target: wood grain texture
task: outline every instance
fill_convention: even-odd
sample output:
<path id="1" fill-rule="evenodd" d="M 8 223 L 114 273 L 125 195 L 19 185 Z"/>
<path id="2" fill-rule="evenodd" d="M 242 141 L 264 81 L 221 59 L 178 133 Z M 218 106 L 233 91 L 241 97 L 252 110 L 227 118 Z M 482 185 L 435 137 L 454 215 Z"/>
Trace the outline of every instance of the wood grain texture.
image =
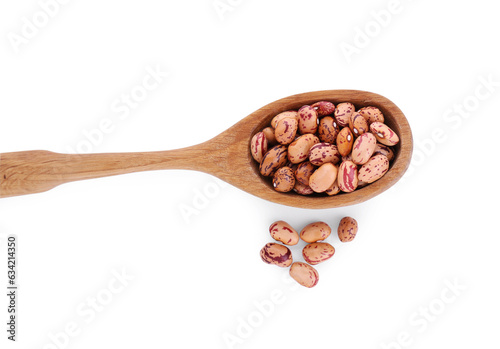
<path id="1" fill-rule="evenodd" d="M 369 92 L 353 90 L 328 90 L 300 94 L 284 98 L 271 103 L 259 109 L 213 139 L 195 146 L 175 150 L 151 152 L 90 154 L 62 154 L 39 150 L 8 153 L 0 154 L 0 197 L 8 197 L 43 192 L 67 182 L 143 171 L 173 169 L 197 170 L 213 175 L 251 194 L 276 203 L 297 207 L 315 209 L 338 207 L 360 203 L 381 193 L 398 181 L 409 166 L 413 147 L 411 130 L 407 120 L 399 108 L 385 97 Z M 387 125 L 397 132 L 400 138 L 399 144 L 395 148 L 395 157 L 388 172 L 379 180 L 363 188 L 350 193 L 341 193 L 335 196 L 302 196 L 295 193 L 279 193 L 274 190 L 270 179 L 262 177 L 259 173 L 257 164 L 250 154 L 249 146 L 252 136 L 267 126 L 275 115 L 286 110 L 297 109 L 306 104 L 311 104 L 320 100 L 327 100 L 336 104 L 347 101 L 353 103 L 358 109 L 364 106 L 376 106 L 384 113 Z"/>

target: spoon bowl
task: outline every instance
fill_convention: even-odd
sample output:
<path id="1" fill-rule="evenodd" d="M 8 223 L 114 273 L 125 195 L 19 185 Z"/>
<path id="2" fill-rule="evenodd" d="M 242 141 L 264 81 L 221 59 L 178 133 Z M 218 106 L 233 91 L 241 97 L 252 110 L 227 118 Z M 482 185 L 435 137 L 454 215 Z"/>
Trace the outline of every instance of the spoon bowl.
<path id="1" fill-rule="evenodd" d="M 174 150 L 151 152 L 89 154 L 61 154 L 40 150 L 6 153 L 0 154 L 0 197 L 8 197 L 42 192 L 67 182 L 150 170 L 177 169 L 197 170 L 213 175 L 251 194 L 272 202 L 289 206 L 312 209 L 320 209 L 347 206 L 363 202 L 385 191 L 399 180 L 409 166 L 413 146 L 411 130 L 407 120 L 399 108 L 385 97 L 369 92 L 353 90 L 327 90 L 294 95 L 273 102 L 259 109 L 209 141 L 194 146 Z M 302 105 L 311 104 L 323 100 L 334 103 L 351 102 L 358 109 L 365 106 L 374 106 L 380 109 L 384 115 L 386 124 L 399 135 L 400 141 L 393 149 L 395 156 L 387 173 L 379 180 L 351 193 L 340 193 L 334 196 L 303 196 L 294 192 L 282 193 L 275 191 L 269 178 L 260 175 L 258 163 L 252 158 L 250 151 L 250 139 L 258 132 L 269 125 L 272 118 L 282 111 L 299 109 Z"/>

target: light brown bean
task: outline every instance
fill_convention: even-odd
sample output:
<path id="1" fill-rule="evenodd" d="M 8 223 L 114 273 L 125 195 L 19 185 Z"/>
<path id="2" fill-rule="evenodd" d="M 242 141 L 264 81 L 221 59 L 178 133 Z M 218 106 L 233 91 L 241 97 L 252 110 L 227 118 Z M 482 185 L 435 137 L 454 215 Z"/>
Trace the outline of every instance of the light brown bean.
<path id="1" fill-rule="evenodd" d="M 318 131 L 318 136 L 321 141 L 333 144 L 335 144 L 337 136 L 340 131 L 340 129 L 335 119 L 331 116 L 327 116 L 319 120 Z"/>
<path id="2" fill-rule="evenodd" d="M 337 167 L 331 163 L 326 163 L 321 165 L 317 170 L 313 172 L 309 179 L 309 185 L 313 191 L 318 192 L 316 193 L 321 193 L 325 191 L 332 186 L 335 181 L 337 177 Z"/>
<path id="3" fill-rule="evenodd" d="M 311 243 L 307 245 L 303 248 L 302 253 L 304 260 L 308 263 L 312 265 L 316 265 L 325 261 L 329 259 L 333 256 L 335 252 L 335 248 L 331 244 L 324 242 L 314 242 L 316 243 Z"/>
<path id="4" fill-rule="evenodd" d="M 278 114 L 271 120 L 271 124 L 272 128 L 276 129 L 276 127 L 279 121 L 285 118 L 291 117 L 294 118 L 298 119 L 298 115 L 297 111 L 289 110 L 291 111 L 288 111 L 282 112 Z"/>
<path id="5" fill-rule="evenodd" d="M 299 242 L 300 238 L 298 232 L 291 226 L 287 222 L 283 221 L 278 221 L 270 224 L 269 230 L 271 237 L 277 241 L 281 242 L 286 245 L 295 245 Z"/>
<path id="6" fill-rule="evenodd" d="M 353 133 L 355 137 L 357 137 L 369 131 L 369 127 L 367 122 L 365 118 L 359 113 L 355 112 L 355 114 L 354 112 L 349 120 L 349 127 Z"/>
<path id="7" fill-rule="evenodd" d="M 358 184 L 358 173 L 357 166 L 351 161 L 346 161 L 341 163 L 338 171 L 338 175 L 337 179 L 340 190 L 344 192 L 352 192 L 357 188 Z"/>
<path id="8" fill-rule="evenodd" d="M 355 140 L 352 151 L 352 160 L 355 164 L 360 165 L 365 164 L 370 158 L 375 150 L 377 142 L 375 136 L 371 133 L 368 132 L 361 135 Z"/>
<path id="9" fill-rule="evenodd" d="M 323 142 L 324 143 L 318 143 L 312 146 L 309 152 L 309 160 L 312 164 L 316 166 L 320 166 L 326 163 L 330 162 L 336 164 L 341 160 L 341 156 L 336 146 L 332 144 Z"/>
<path id="10" fill-rule="evenodd" d="M 273 186 L 276 191 L 281 192 L 287 192 L 291 191 L 294 187 L 295 183 L 295 179 L 294 174 L 291 168 L 285 166 L 278 169 L 275 173 L 273 177 Z"/>
<path id="11" fill-rule="evenodd" d="M 287 147 L 283 145 L 277 145 L 269 150 L 264 156 L 260 164 L 259 170 L 262 176 L 272 176 L 276 170 L 284 165 L 287 161 Z"/>
<path id="12" fill-rule="evenodd" d="M 296 262 L 292 264 L 292 265 L 289 271 L 290 276 L 295 280 L 301 285 L 308 288 L 312 288 L 318 283 L 319 279 L 319 275 L 316 269 L 309 265 L 305 263 L 301 262 Z"/>
<path id="13" fill-rule="evenodd" d="M 268 148 L 268 143 L 264 133 L 262 132 L 258 132 L 252 137 L 251 142 L 251 154 L 254 159 L 255 160 L 260 163 L 267 152 Z"/>
<path id="14" fill-rule="evenodd" d="M 296 171 L 295 169 L 295 174 L 296 180 L 305 185 L 309 186 L 309 179 L 312 174 L 316 168 L 316 167 L 309 162 L 310 161 L 304 161 L 298 165 Z"/>
<path id="15" fill-rule="evenodd" d="M 382 123 L 378 122 L 374 122 L 370 125 L 370 129 L 376 138 L 378 142 L 388 146 L 394 146 L 399 142 L 399 138 L 397 134 L 390 128 L 386 125 Z"/>
<path id="16" fill-rule="evenodd" d="M 300 236 L 303 241 L 310 243 L 319 241 L 324 240 L 330 236 L 331 232 L 331 228 L 327 223 L 323 222 L 315 222 L 309 224 L 302 229 L 300 233 Z"/>
<path id="17" fill-rule="evenodd" d="M 281 267 L 287 267 L 292 264 L 293 260 L 291 252 L 289 248 L 280 244 L 274 243 L 268 243 L 261 249 L 260 253 L 261 259 L 266 263 L 275 265 Z"/>
<path id="18" fill-rule="evenodd" d="M 339 133 L 336 140 L 337 148 L 341 156 L 346 156 L 351 153 L 352 148 L 354 141 L 354 137 L 349 127 L 344 127 Z"/>
<path id="19" fill-rule="evenodd" d="M 318 116 L 316 110 L 309 105 L 305 105 L 300 108 L 298 112 L 298 125 L 300 133 L 303 134 L 311 133 L 312 134 L 316 133 L 318 126 Z"/>
<path id="20" fill-rule="evenodd" d="M 345 217 L 341 219 L 341 220 L 338 227 L 338 235 L 341 242 L 348 242 L 352 241 L 355 237 L 358 231 L 358 224 L 357 222 L 354 218 L 350 217 Z"/>
<path id="21" fill-rule="evenodd" d="M 379 179 L 385 175 L 389 169 L 389 161 L 386 156 L 380 154 L 374 156 L 367 162 L 359 169 L 358 178 L 361 181 L 368 183 L 372 183 Z"/>
<path id="22" fill-rule="evenodd" d="M 319 117 L 321 117 L 334 114 L 335 109 L 335 105 L 332 103 L 328 101 L 320 101 L 311 105 L 311 107 L 317 111 L 318 118 Z"/>
<path id="23" fill-rule="evenodd" d="M 296 118 L 288 117 L 290 118 L 284 118 L 279 121 L 275 129 L 275 137 L 277 141 L 281 144 L 286 145 L 291 143 L 295 138 L 297 132 L 298 126 L 298 122 Z"/>
<path id="24" fill-rule="evenodd" d="M 307 159 L 309 155 L 309 150 L 314 144 L 319 143 L 319 139 L 314 135 L 310 134 L 306 134 L 299 137 L 289 145 L 288 150 L 288 158 L 292 163 L 296 164 L 301 162 Z"/>
<path id="25" fill-rule="evenodd" d="M 351 116 L 355 111 L 355 107 L 352 103 L 346 102 L 337 105 L 334 115 L 339 127 L 345 127 L 349 125 L 349 120 Z"/>

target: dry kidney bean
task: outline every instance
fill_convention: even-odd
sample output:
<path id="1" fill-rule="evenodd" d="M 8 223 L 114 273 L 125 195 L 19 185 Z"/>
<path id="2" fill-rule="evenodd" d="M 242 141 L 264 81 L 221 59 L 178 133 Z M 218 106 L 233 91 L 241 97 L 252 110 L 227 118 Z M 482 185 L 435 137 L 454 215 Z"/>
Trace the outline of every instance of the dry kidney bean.
<path id="1" fill-rule="evenodd" d="M 281 242 L 286 245 L 296 245 L 300 240 L 298 232 L 294 229 L 287 223 L 284 221 L 277 221 L 272 224 L 269 228 L 270 233 L 273 239 Z"/>
<path id="2" fill-rule="evenodd" d="M 359 169 L 358 176 L 359 181 L 362 181 L 368 184 L 373 182 L 379 179 L 388 171 L 389 167 L 389 162 L 388 158 L 384 155 L 379 154 L 372 157 Z"/>
<path id="3" fill-rule="evenodd" d="M 298 126 L 301 134 L 305 134 L 309 133 L 313 134 L 317 131 L 318 123 L 317 124 L 318 116 L 316 110 L 309 105 L 305 105 L 299 109 L 298 114 Z"/>
<path id="4" fill-rule="evenodd" d="M 250 141 L 250 151 L 254 160 L 258 162 L 261 175 L 272 177 L 273 187 L 280 192 L 288 192 L 292 190 L 301 195 L 319 194 L 332 196 L 341 193 L 348 193 L 367 185 L 379 179 L 387 173 L 396 154 L 391 147 L 399 143 L 399 137 L 391 128 L 384 124 L 385 117 L 379 108 L 368 105 L 357 109 L 351 102 L 343 102 L 336 105 L 330 101 L 319 101 L 309 105 L 305 105 L 297 110 L 289 110 L 279 113 L 272 118 L 271 125 L 256 133 Z"/>
<path id="5" fill-rule="evenodd" d="M 260 163 L 262 160 L 267 151 L 268 146 L 268 142 L 265 136 L 264 132 L 260 132 L 256 134 L 252 137 L 251 144 L 251 152 L 252 156 L 256 161 Z"/>
<path id="6" fill-rule="evenodd" d="M 295 171 L 295 174 L 296 180 L 305 185 L 309 186 L 309 179 L 312 174 L 316 168 L 315 166 L 308 161 L 307 161 L 300 163 Z"/>
<path id="7" fill-rule="evenodd" d="M 328 116 L 321 119 L 320 120 L 318 128 L 318 136 L 321 142 L 332 143 L 330 144 L 335 144 L 336 139 L 340 129 L 337 123 L 333 117 Z"/>
<path id="8" fill-rule="evenodd" d="M 349 127 L 344 127 L 339 133 L 337 137 L 336 144 L 337 142 L 337 148 L 339 152 L 342 156 L 346 156 L 351 153 L 353 144 L 354 142 L 354 137 Z"/>
<path id="9" fill-rule="evenodd" d="M 365 118 L 369 125 L 374 122 L 379 122 L 383 123 L 384 121 L 384 117 L 381 111 L 377 108 L 372 106 L 368 106 L 368 107 L 361 108 L 358 112 Z"/>
<path id="10" fill-rule="evenodd" d="M 263 132 L 267 140 L 268 144 L 268 146 L 275 145 L 278 143 L 275 137 L 275 133 L 274 128 L 270 127 L 266 127 L 262 132 Z"/>
<path id="11" fill-rule="evenodd" d="M 394 146 L 399 142 L 399 138 L 397 134 L 391 129 L 386 125 L 380 122 L 374 122 L 370 125 L 370 129 L 376 138 L 378 142 L 388 146 Z"/>
<path id="12" fill-rule="evenodd" d="M 287 192 L 291 191 L 294 187 L 296 181 L 294 175 L 293 170 L 289 167 L 284 166 L 278 169 L 275 173 L 273 177 L 273 186 L 277 191 L 282 192 Z"/>
<path id="13" fill-rule="evenodd" d="M 319 143 L 319 139 L 315 136 L 311 134 L 304 134 L 291 143 L 288 148 L 288 158 L 292 163 L 296 164 L 306 160 L 309 156 L 310 149 L 314 144 Z"/>
<path id="14" fill-rule="evenodd" d="M 341 219 L 341 220 L 338 227 L 338 235 L 341 242 L 347 242 L 352 241 L 355 237 L 358 231 L 358 226 L 357 221 L 353 218 L 349 217 L 345 217 Z"/>
<path id="15" fill-rule="evenodd" d="M 268 243 L 261 249 L 260 254 L 261 257 L 264 262 L 282 267 L 287 267 L 291 265 L 293 261 L 292 255 L 290 249 L 285 246 L 275 243 Z"/>
<path id="16" fill-rule="evenodd" d="M 338 172 L 338 184 L 341 191 L 346 192 L 352 192 L 357 188 L 358 184 L 358 172 L 356 164 L 351 161 L 345 161 L 341 163 Z"/>
<path id="17" fill-rule="evenodd" d="M 296 262 L 292 264 L 289 272 L 290 276 L 294 279 L 301 285 L 310 288 L 314 287 L 318 283 L 319 279 L 319 275 L 315 268 L 305 263 L 301 262 Z"/>
<path id="18" fill-rule="evenodd" d="M 269 228 L 269 232 L 272 238 L 283 244 L 275 243 L 268 243 L 261 249 L 260 254 L 263 261 L 267 263 L 281 267 L 290 267 L 289 275 L 301 285 L 307 287 L 313 287 L 318 283 L 319 277 L 318 271 L 312 266 L 322 263 L 332 258 L 335 253 L 335 248 L 328 242 L 318 242 L 318 241 L 327 239 L 331 233 L 331 229 L 329 225 L 323 222 L 317 222 L 309 224 L 303 228 L 300 234 L 289 224 L 281 219 L 271 224 Z M 337 231 L 340 242 L 348 242 L 354 239 L 358 231 L 358 225 L 355 219 L 351 217 L 344 217 L 339 223 Z M 298 244 L 301 238 L 307 243 L 302 249 L 302 256 L 305 262 L 294 262 L 292 251 L 288 246 L 293 246 Z"/>
<path id="19" fill-rule="evenodd" d="M 318 116 L 320 117 L 324 116 L 331 115 L 334 113 L 335 109 L 335 105 L 332 103 L 328 101 L 320 101 L 311 105 L 312 108 L 316 110 Z"/>
<path id="20" fill-rule="evenodd" d="M 324 192 L 330 196 L 332 196 L 338 194 L 340 191 L 340 189 L 338 185 L 338 180 L 337 178 L 330 188 L 329 188 Z"/>
<path id="21" fill-rule="evenodd" d="M 297 181 L 296 182 L 293 190 L 297 193 L 301 195 L 309 195 L 314 193 L 314 192 L 310 187 L 309 185 L 302 184 L 301 182 Z"/>
<path id="22" fill-rule="evenodd" d="M 331 229 L 329 225 L 323 222 L 315 222 L 308 225 L 301 230 L 300 235 L 301 239 L 309 243 L 315 242 L 326 239 L 331 233 Z"/>
<path id="23" fill-rule="evenodd" d="M 331 163 L 336 164 L 341 160 L 341 156 L 336 146 L 329 143 L 317 143 L 310 148 L 309 155 L 309 160 L 311 164 L 316 166 L 320 166 L 327 163 Z"/>
<path id="24" fill-rule="evenodd" d="M 324 192 L 333 185 L 337 177 L 337 167 L 331 163 L 325 163 L 318 168 L 309 178 L 309 185 L 315 192 L 320 193 Z"/>
<path id="25" fill-rule="evenodd" d="M 306 262 L 312 265 L 316 265 L 329 259 L 334 255 L 335 251 L 334 247 L 328 243 L 324 242 L 314 242 L 316 243 L 311 243 L 305 246 L 302 251 L 302 254 Z"/>
<path id="26" fill-rule="evenodd" d="M 370 133 L 364 133 L 355 140 L 351 156 L 352 156 L 352 160 L 355 164 L 360 165 L 365 164 L 370 158 L 375 150 L 376 144 L 376 139 L 374 135 Z"/>
<path id="27" fill-rule="evenodd" d="M 355 111 L 355 107 L 352 103 L 346 102 L 337 105 L 337 107 L 334 113 L 334 115 L 340 127 L 345 127 L 349 125 L 349 121 L 351 116 Z"/>
<path id="28" fill-rule="evenodd" d="M 367 122 L 365 118 L 359 113 L 355 112 L 357 113 L 353 113 L 353 114 L 349 120 L 349 127 L 355 136 L 356 137 L 357 137 L 365 133 L 365 132 L 369 131 L 369 127 Z"/>
<path id="29" fill-rule="evenodd" d="M 298 112 L 296 111 L 287 111 L 280 113 L 273 118 L 271 122 L 271 127 L 275 130 L 279 121 L 285 118 L 293 118 L 298 119 Z"/>
<path id="30" fill-rule="evenodd" d="M 275 137 L 278 142 L 285 145 L 291 143 L 295 138 L 298 127 L 298 123 L 297 119 L 293 118 L 282 118 L 277 124 L 275 131 Z"/>
<path id="31" fill-rule="evenodd" d="M 260 169 L 259 167 L 260 173 L 264 176 L 269 176 L 273 175 L 276 170 L 284 165 L 287 161 L 287 150 L 286 146 L 282 145 L 278 145 L 269 150 L 264 156 L 260 164 Z"/>
<path id="32" fill-rule="evenodd" d="M 385 155 L 388 159 L 391 162 L 394 157 L 394 153 L 390 147 L 379 143 L 377 143 L 373 155 Z"/>

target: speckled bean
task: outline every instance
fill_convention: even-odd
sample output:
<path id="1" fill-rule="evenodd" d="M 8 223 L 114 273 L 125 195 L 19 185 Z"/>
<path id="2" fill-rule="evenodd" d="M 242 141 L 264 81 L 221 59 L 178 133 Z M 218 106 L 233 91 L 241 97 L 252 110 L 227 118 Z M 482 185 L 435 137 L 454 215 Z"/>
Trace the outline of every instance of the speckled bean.
<path id="1" fill-rule="evenodd" d="M 291 117 L 287 118 L 284 118 L 279 121 L 275 129 L 275 137 L 277 141 L 281 144 L 286 145 L 291 143 L 295 138 L 297 132 L 298 126 L 298 122 L 296 118 Z"/>
<path id="2" fill-rule="evenodd" d="M 318 128 L 318 136 L 321 141 L 334 144 L 337 136 L 340 130 L 339 126 L 334 118 L 330 116 L 326 116 L 320 120 Z"/>
<path id="3" fill-rule="evenodd" d="M 361 181 L 368 183 L 372 183 L 384 176 L 389 169 L 389 161 L 386 156 L 378 154 L 374 156 L 359 169 L 358 178 Z"/>
<path id="4" fill-rule="evenodd" d="M 351 161 L 346 161 L 341 163 L 338 171 L 338 175 L 337 179 L 340 190 L 344 192 L 350 192 L 354 191 L 357 187 L 358 183 L 358 173 L 357 166 Z"/>
<path id="5" fill-rule="evenodd" d="M 254 159 L 255 160 L 260 163 L 267 152 L 268 144 L 267 140 L 264 133 L 262 132 L 258 132 L 252 137 L 251 142 L 251 154 Z"/>
<path id="6" fill-rule="evenodd" d="M 354 141 L 354 137 L 349 127 L 344 127 L 339 133 L 336 140 L 337 148 L 341 156 L 346 156 L 351 153 L 352 147 Z"/>
<path id="7" fill-rule="evenodd" d="M 260 255 L 262 259 L 265 263 L 272 264 L 281 267 L 287 267 L 292 264 L 293 260 L 291 252 L 289 248 L 280 244 L 274 243 L 268 243 L 260 250 Z"/>
<path id="8" fill-rule="evenodd" d="M 312 134 L 316 133 L 318 126 L 318 121 L 317 123 L 318 117 L 317 112 L 312 107 L 308 105 L 304 105 L 299 109 L 298 114 L 298 125 L 300 133 L 303 134 L 311 133 Z"/>
<path id="9" fill-rule="evenodd" d="M 319 143 L 312 146 L 309 152 L 309 160 L 313 165 L 318 166 L 331 162 L 331 163 L 336 164 L 341 160 L 341 156 L 336 146 L 332 144 L 323 142 L 324 143 Z"/>
<path id="10" fill-rule="evenodd" d="M 324 242 L 314 242 L 316 243 L 311 243 L 307 245 L 303 248 L 302 253 L 304 260 L 308 263 L 312 265 L 316 265 L 329 259 L 334 255 L 335 251 L 334 247 L 328 243 Z"/>
<path id="11" fill-rule="evenodd" d="M 273 186 L 276 191 L 281 192 L 287 192 L 291 191 L 294 187 L 295 183 L 295 179 L 294 174 L 291 168 L 285 166 L 278 169 L 275 173 L 273 177 Z"/>
<path id="12" fill-rule="evenodd" d="M 319 139 L 315 136 L 311 134 L 306 134 L 301 136 L 291 143 L 288 148 L 288 158 L 293 164 L 299 163 L 307 159 L 309 155 L 309 150 L 314 144 L 319 143 Z"/>
<path id="13" fill-rule="evenodd" d="M 310 224 L 309 224 L 302 229 L 300 233 L 300 236 L 303 241 L 310 243 L 319 241 L 324 240 L 331 234 L 331 229 L 329 225 L 323 222 L 315 222 Z"/>
<path id="14" fill-rule="evenodd" d="M 286 245 L 295 245 L 299 242 L 300 238 L 298 232 L 285 221 L 277 221 L 270 225 L 269 230 L 271 237 L 277 241 L 281 242 Z"/>
<path id="15" fill-rule="evenodd" d="M 338 235 L 341 242 L 348 242 L 352 241 L 355 237 L 358 231 L 358 226 L 357 222 L 354 218 L 350 217 L 345 217 L 341 219 L 341 220 L 338 227 Z"/>
<path id="16" fill-rule="evenodd" d="M 274 131 L 275 132 L 274 128 L 270 127 L 266 127 L 262 132 L 263 132 L 267 140 L 268 146 L 273 146 L 277 144 L 278 143 L 275 137 Z"/>
<path id="17" fill-rule="evenodd" d="M 367 122 L 365 118 L 359 113 L 355 112 L 355 114 L 354 112 L 349 120 L 349 127 L 353 133 L 355 137 L 357 137 L 369 131 L 369 127 Z"/>
<path id="18" fill-rule="evenodd" d="M 279 121 L 285 118 L 286 118 L 290 117 L 298 119 L 298 115 L 297 111 L 293 111 L 292 110 L 288 111 L 282 112 L 276 115 L 271 121 L 271 127 L 275 129 Z"/>
<path id="19" fill-rule="evenodd" d="M 369 125 L 374 122 L 379 122 L 383 123 L 384 121 L 384 117 L 382 112 L 376 107 L 371 106 L 367 106 L 367 107 L 362 108 L 358 111 L 366 120 L 368 124 Z"/>
<path id="20" fill-rule="evenodd" d="M 301 262 L 296 262 L 292 264 L 292 265 L 289 271 L 290 276 L 295 280 L 301 285 L 305 287 L 312 288 L 318 283 L 319 279 L 319 275 L 315 268 L 305 263 Z"/>
<path id="21" fill-rule="evenodd" d="M 304 161 L 298 165 L 296 170 L 295 171 L 295 176 L 296 180 L 305 185 L 309 186 L 309 179 L 312 174 L 316 168 L 314 165 L 313 165 L 308 161 Z"/>
<path id="22" fill-rule="evenodd" d="M 351 116 L 355 111 L 355 106 L 351 103 L 347 102 L 345 102 L 337 105 L 334 115 L 337 122 L 340 127 L 345 127 L 349 125 L 349 120 Z"/>
<path id="23" fill-rule="evenodd" d="M 373 153 L 375 149 L 377 143 L 376 139 L 374 135 L 370 133 L 364 133 L 357 138 L 354 143 L 352 151 L 352 160 L 355 164 L 360 165 L 365 164 L 369 160 Z"/>
<path id="24" fill-rule="evenodd" d="M 310 195 L 314 193 L 314 191 L 307 185 L 303 184 L 298 181 L 296 181 L 295 185 L 293 190 L 297 193 L 301 195 Z"/>
<path id="25" fill-rule="evenodd" d="M 387 157 L 389 161 L 392 161 L 394 157 L 394 153 L 392 149 L 388 146 L 378 143 L 377 143 L 374 151 L 373 156 L 378 155 L 383 155 Z"/>
<path id="26" fill-rule="evenodd" d="M 330 188 L 328 188 L 325 192 L 327 195 L 332 196 L 338 194 L 340 192 L 340 188 L 338 186 L 338 180 L 336 179 Z"/>
<path id="27" fill-rule="evenodd" d="M 262 176 L 269 176 L 273 175 L 276 170 L 284 165 L 287 161 L 287 147 L 283 145 L 277 145 L 269 150 L 264 156 L 260 164 L 259 170 Z"/>
<path id="28" fill-rule="evenodd" d="M 320 101 L 311 105 L 312 108 L 316 110 L 318 116 L 321 117 L 333 114 L 335 110 L 335 106 L 333 103 L 326 101 Z"/>
<path id="29" fill-rule="evenodd" d="M 397 134 L 390 128 L 386 125 L 380 122 L 374 122 L 370 125 L 370 129 L 376 138 L 378 142 L 388 146 L 394 146 L 399 142 L 399 138 Z"/>

